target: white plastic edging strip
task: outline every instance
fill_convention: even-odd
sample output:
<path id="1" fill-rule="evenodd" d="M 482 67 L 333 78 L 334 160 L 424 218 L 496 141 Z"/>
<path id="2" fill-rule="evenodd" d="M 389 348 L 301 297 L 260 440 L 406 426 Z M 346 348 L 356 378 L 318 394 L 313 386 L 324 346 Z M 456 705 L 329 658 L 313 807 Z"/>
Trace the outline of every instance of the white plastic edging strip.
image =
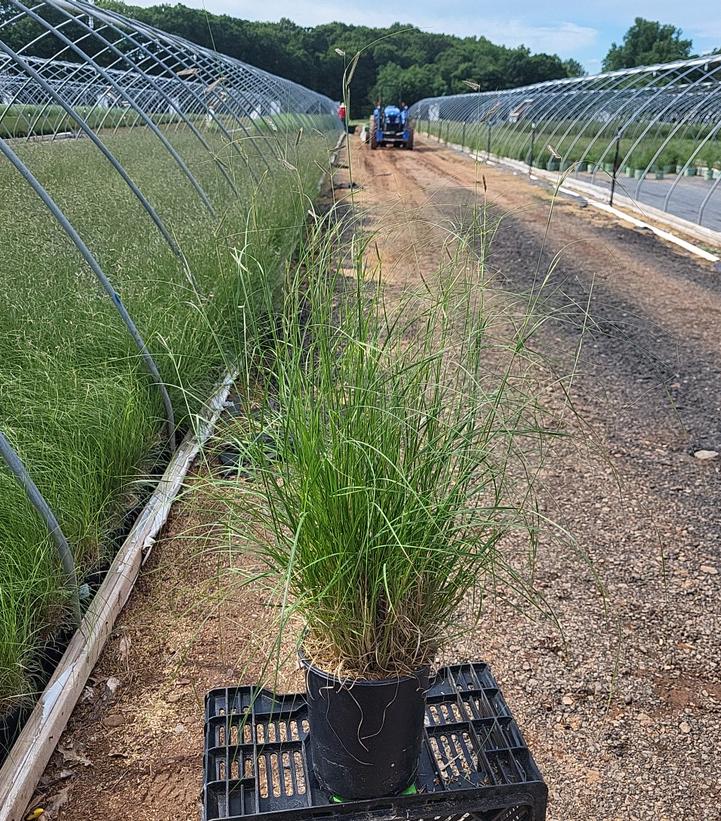
<path id="1" fill-rule="evenodd" d="M 658 228 L 600 201 L 590 198 L 586 200 L 588 204 L 598 209 L 628 222 L 636 227 L 647 229 L 651 231 L 660 238 L 676 245 L 710 262 L 717 262 L 721 261 L 720 257 L 669 232 Z M 578 192 L 562 187 L 557 190 L 563 193 L 568 193 L 575 197 L 579 196 Z"/>
<path id="2" fill-rule="evenodd" d="M 0 772 L 0 821 L 22 821 L 29 802 L 93 668 L 113 628 L 116 619 L 129 597 L 139 572 L 145 546 L 154 540 L 167 520 L 171 506 L 182 486 L 190 466 L 215 427 L 236 377 L 236 373 L 227 373 L 209 401 L 195 431 L 189 431 L 175 453 L 147 504 L 143 509 L 114 559 L 79 628 L 73 636 L 57 668 L 22 730 Z"/>

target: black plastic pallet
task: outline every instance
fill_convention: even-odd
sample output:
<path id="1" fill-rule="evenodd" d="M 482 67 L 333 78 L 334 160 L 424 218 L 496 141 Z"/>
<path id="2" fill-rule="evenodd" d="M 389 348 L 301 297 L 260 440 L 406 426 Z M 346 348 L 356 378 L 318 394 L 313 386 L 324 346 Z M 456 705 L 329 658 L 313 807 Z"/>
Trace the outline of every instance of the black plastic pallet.
<path id="1" fill-rule="evenodd" d="M 334 803 L 318 784 L 312 772 L 305 695 L 277 695 L 265 689 L 245 686 L 214 689 L 206 697 L 203 809 L 205 821 L 249 821 L 290 821 L 294 819 L 343 819 L 347 821 L 421 821 L 546 821 L 547 788 L 489 667 L 482 662 L 444 667 L 435 676 L 427 696 L 424 740 L 414 794 L 371 800 Z"/>

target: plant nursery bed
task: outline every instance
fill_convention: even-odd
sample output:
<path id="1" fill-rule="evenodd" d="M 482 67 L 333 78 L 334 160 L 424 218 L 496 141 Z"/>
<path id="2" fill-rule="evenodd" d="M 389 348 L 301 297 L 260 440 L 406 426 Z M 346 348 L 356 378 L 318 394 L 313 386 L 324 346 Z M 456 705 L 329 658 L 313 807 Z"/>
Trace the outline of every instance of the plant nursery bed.
<path id="1" fill-rule="evenodd" d="M 26 721 L 32 712 L 37 698 L 44 690 L 58 666 L 74 634 L 74 630 L 61 626 L 34 652 L 31 663 L 33 671 L 30 680 L 32 684 L 34 697 L 28 699 L 0 717 L 0 767 L 5 762 Z M 82 611 L 86 612 L 104 580 L 111 565 L 111 559 L 121 547 L 151 496 L 171 459 L 171 454 L 164 449 L 149 466 L 143 481 L 137 481 L 135 485 L 136 490 L 134 502 L 127 507 L 117 526 L 108 536 L 103 552 L 104 557 L 82 579 L 81 584 L 87 588 L 86 593 L 81 602 Z M 179 428 L 178 435 L 183 437 L 188 430 Z"/>
<path id="2" fill-rule="evenodd" d="M 354 821 L 439 818 L 449 821 L 472 819 L 479 821 L 545 821 L 548 790 L 490 669 L 484 662 L 441 667 L 432 681 L 427 696 L 423 744 L 415 783 L 402 795 L 380 799 L 344 802 L 322 791 L 312 771 L 306 698 L 304 694 L 278 695 L 251 685 L 212 689 L 206 697 L 203 804 L 203 821 L 223 821 L 340 818 Z"/>

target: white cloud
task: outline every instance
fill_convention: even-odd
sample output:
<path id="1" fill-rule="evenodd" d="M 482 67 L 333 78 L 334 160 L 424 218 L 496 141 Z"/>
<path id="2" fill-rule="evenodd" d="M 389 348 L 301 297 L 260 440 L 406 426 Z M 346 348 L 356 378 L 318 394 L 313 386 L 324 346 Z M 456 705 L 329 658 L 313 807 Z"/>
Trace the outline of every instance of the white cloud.
<path id="1" fill-rule="evenodd" d="M 564 56 L 572 56 L 582 50 L 594 46 L 599 32 L 594 28 L 569 22 L 562 22 L 540 25 L 534 25 L 521 19 L 512 19 L 471 17 L 464 19 L 453 18 L 449 19 L 435 18 L 428 22 L 427 27 L 460 35 L 483 35 L 493 42 L 510 46 L 527 45 L 532 51 L 556 52 Z"/>

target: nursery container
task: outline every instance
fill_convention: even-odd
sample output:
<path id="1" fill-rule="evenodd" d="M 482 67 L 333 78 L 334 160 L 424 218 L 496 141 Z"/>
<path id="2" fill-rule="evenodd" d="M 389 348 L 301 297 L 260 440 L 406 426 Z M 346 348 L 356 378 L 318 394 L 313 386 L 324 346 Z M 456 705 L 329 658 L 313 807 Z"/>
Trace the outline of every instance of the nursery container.
<path id="1" fill-rule="evenodd" d="M 546 166 L 547 171 L 559 171 L 560 167 L 560 160 L 552 158 L 547 161 Z"/>
<path id="2" fill-rule="evenodd" d="M 654 178 L 657 180 L 662 180 L 664 177 L 664 171 L 659 169 L 654 172 Z"/>
<path id="3" fill-rule="evenodd" d="M 714 179 L 714 172 L 713 168 L 706 168 L 704 172 L 704 175 L 705 179 L 710 181 Z"/>
<path id="4" fill-rule="evenodd" d="M 418 821 L 432 819 L 488 821 L 545 821 L 548 790 L 496 680 L 486 664 L 474 663 L 441 668 L 433 678 L 426 699 L 423 740 L 414 787 L 397 796 L 338 803 L 319 785 L 313 769 L 306 694 L 276 694 L 256 686 L 239 686 L 214 689 L 206 697 L 202 821 L 361 821 L 399 819 Z"/>
<path id="5" fill-rule="evenodd" d="M 634 178 L 637 179 L 641 179 L 644 175 L 645 169 L 635 169 L 634 174 Z"/>
<path id="6" fill-rule="evenodd" d="M 686 169 L 685 174 L 685 176 L 696 176 L 697 172 L 697 170 L 695 166 L 690 166 Z"/>
<path id="7" fill-rule="evenodd" d="M 321 786 L 331 794 L 346 800 L 357 800 L 397 795 L 414 783 L 422 741 L 426 693 L 429 687 L 429 668 L 424 668 L 409 676 L 378 680 L 341 679 L 316 667 L 301 655 L 301 663 L 305 669 L 310 741 L 314 772 Z"/>
<path id="8" fill-rule="evenodd" d="M 626 166 L 625 169 L 625 175 L 630 178 L 634 178 L 634 168 L 631 166 Z"/>
<path id="9" fill-rule="evenodd" d="M 614 170 L 614 165 L 613 163 L 605 162 L 607 163 L 603 163 L 603 171 L 609 174 L 613 174 Z"/>

